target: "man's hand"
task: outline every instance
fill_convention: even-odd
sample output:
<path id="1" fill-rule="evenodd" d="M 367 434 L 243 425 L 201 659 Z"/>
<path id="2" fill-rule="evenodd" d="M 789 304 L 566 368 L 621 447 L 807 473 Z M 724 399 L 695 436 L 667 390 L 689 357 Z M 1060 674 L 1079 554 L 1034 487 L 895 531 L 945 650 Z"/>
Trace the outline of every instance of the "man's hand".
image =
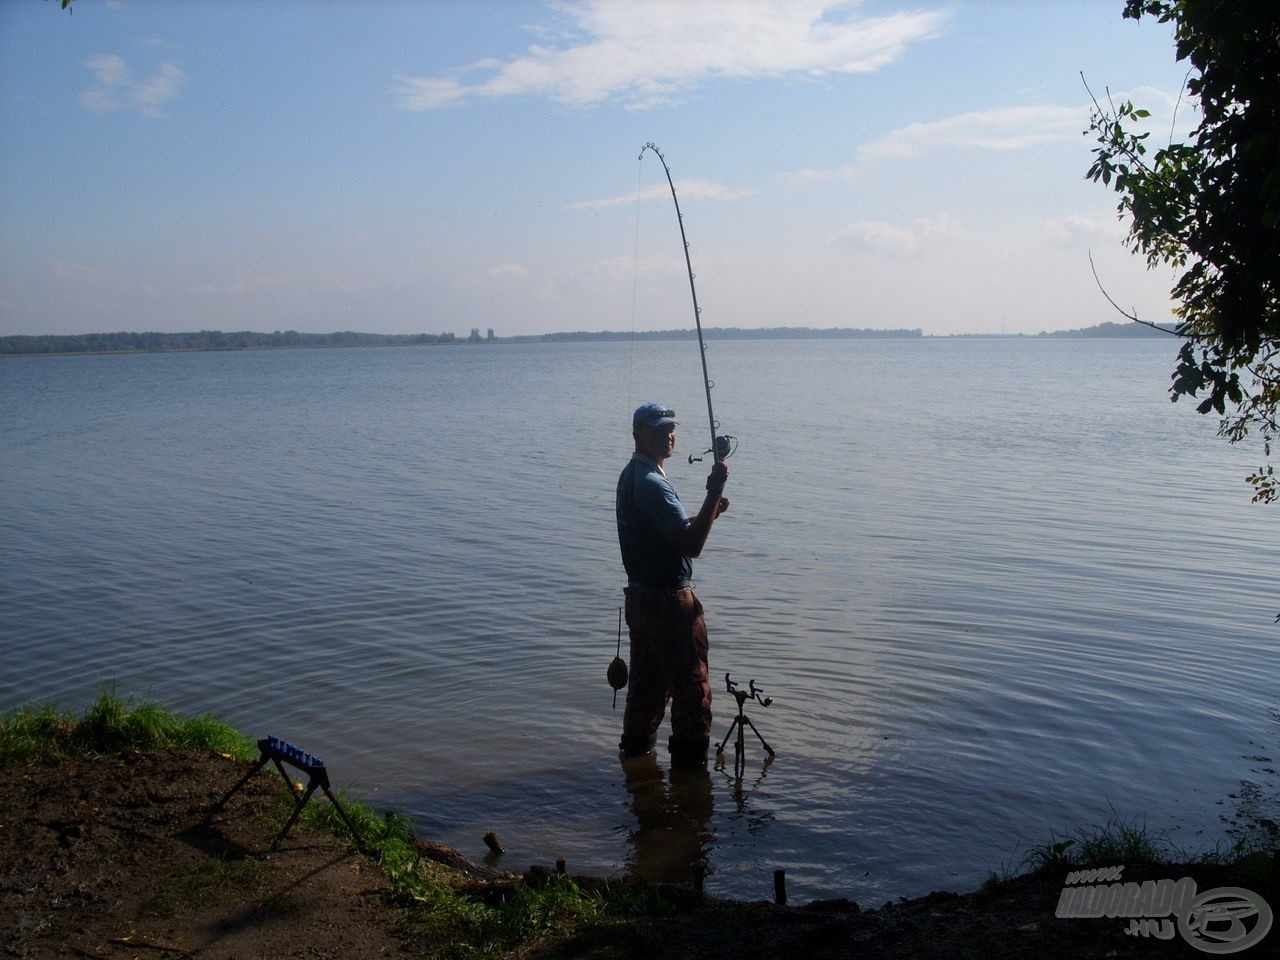
<path id="1" fill-rule="evenodd" d="M 727 464 L 723 461 L 716 461 L 713 466 L 707 480 L 706 487 L 709 492 L 719 494 L 723 489 L 727 480 L 728 474 Z"/>
<path id="2" fill-rule="evenodd" d="M 729 501 L 721 495 L 728 473 L 727 467 L 723 461 L 717 461 L 713 466 L 707 481 L 707 494 L 697 515 L 682 530 L 667 534 L 673 544 L 685 557 L 694 558 L 699 556 L 705 544 L 714 520 L 728 509 Z"/>

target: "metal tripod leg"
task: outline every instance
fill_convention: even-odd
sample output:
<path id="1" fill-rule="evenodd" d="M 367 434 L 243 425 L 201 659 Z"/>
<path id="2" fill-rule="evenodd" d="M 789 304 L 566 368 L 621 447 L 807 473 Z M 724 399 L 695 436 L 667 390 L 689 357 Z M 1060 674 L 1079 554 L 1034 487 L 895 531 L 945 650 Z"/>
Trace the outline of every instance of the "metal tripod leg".
<path id="1" fill-rule="evenodd" d="M 255 765 L 208 811 L 205 818 L 205 823 L 226 804 L 234 794 L 240 790 L 243 786 L 267 764 L 269 758 L 263 755 Z"/>
<path id="2" fill-rule="evenodd" d="M 771 758 L 776 755 L 772 748 L 764 739 L 750 719 L 744 715 L 740 718 L 745 724 L 750 727 Z M 739 737 L 739 742 L 741 745 L 742 736 L 740 732 Z"/>
<path id="3" fill-rule="evenodd" d="M 739 734 L 737 742 L 738 749 L 740 750 L 742 742 L 741 722 L 744 718 L 740 713 L 734 720 L 724 739 L 717 744 L 715 750 L 716 754 L 718 755 L 723 753 L 724 746 L 729 740 L 735 729 L 739 729 Z"/>
<path id="4" fill-rule="evenodd" d="M 736 728 L 738 732 L 734 750 L 740 753 L 744 751 L 744 734 L 748 726 L 771 757 L 776 755 L 772 747 L 767 743 L 754 724 L 743 712 L 735 718 L 724 739 L 716 745 L 716 754 L 723 754 L 724 745 L 730 740 Z"/>

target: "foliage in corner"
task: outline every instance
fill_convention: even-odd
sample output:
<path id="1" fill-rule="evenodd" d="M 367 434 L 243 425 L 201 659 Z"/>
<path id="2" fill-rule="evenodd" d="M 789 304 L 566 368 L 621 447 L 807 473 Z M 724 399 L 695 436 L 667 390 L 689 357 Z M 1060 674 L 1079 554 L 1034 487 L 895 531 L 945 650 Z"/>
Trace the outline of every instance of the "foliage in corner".
<path id="1" fill-rule="evenodd" d="M 1200 413 L 1220 416 L 1219 434 L 1234 443 L 1254 434 L 1261 442 L 1264 464 L 1246 479 L 1253 485 L 1255 502 L 1280 501 L 1280 482 L 1270 461 L 1280 408 L 1280 69 L 1280 5 L 1268 0 L 1126 0 L 1124 17 L 1137 20 L 1147 15 L 1174 25 L 1177 60 L 1189 63 L 1187 93 L 1198 101 L 1201 119 L 1186 143 L 1172 142 L 1152 153 L 1140 125 L 1150 114 L 1130 103 L 1095 102 L 1090 128 L 1098 143 L 1087 178 L 1112 187 L 1120 196 L 1119 213 L 1131 221 L 1127 243 L 1152 266 L 1163 263 L 1182 271 L 1172 290 L 1179 318 L 1178 333 L 1185 337 L 1172 378 L 1171 398 L 1196 397 Z"/>

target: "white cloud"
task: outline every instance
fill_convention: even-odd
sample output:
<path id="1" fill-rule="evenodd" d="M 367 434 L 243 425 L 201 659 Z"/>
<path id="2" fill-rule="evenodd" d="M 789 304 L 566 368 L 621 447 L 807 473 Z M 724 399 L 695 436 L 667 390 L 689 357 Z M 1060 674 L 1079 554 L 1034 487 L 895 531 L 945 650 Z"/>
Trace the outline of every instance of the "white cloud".
<path id="1" fill-rule="evenodd" d="M 899 12 L 881 16 L 856 16 L 857 0 L 651 0 L 588 0 L 558 5 L 569 21 L 568 27 L 505 62 L 488 58 L 459 69 L 448 76 L 399 77 L 394 92 L 401 108 L 421 111 L 444 107 L 470 97 L 541 96 L 579 107 L 616 99 L 632 110 L 675 102 L 688 90 L 713 78 L 746 79 L 789 76 L 808 78 L 874 71 L 897 59 L 910 44 L 937 36 L 948 18 L 944 11 Z"/>
<path id="2" fill-rule="evenodd" d="M 116 54 L 100 54 L 92 57 L 83 64 L 95 75 L 96 85 L 81 92 L 81 102 L 86 108 L 99 113 L 111 112 L 128 106 L 136 109 L 145 116 L 153 118 L 164 118 L 167 105 L 179 97 L 187 76 L 181 68 L 171 63 L 161 63 L 150 76 L 143 79 L 135 79 L 126 61 Z"/>
<path id="3" fill-rule="evenodd" d="M 856 162 L 830 168 L 806 168 L 779 175 L 779 179 L 789 183 L 816 184 L 855 178 L 868 163 L 916 159 L 938 151 L 961 150 L 1015 151 L 1044 144 L 1077 142 L 1088 125 L 1088 109 L 1083 106 L 1028 106 L 1024 107 L 1002 107 L 970 112 L 929 122 L 914 123 L 894 130 L 864 145 L 859 149 Z"/>
<path id="4" fill-rule="evenodd" d="M 1046 229 L 1049 242 L 1053 245 L 1075 249 L 1092 245 L 1120 243 L 1127 231 L 1127 227 L 1114 212 L 1109 214 L 1095 215 L 1073 215 L 1059 218 L 1048 223 Z"/>
<path id="5" fill-rule="evenodd" d="M 676 195 L 682 200 L 734 200 L 753 195 L 754 191 L 744 190 L 735 190 L 715 181 L 692 178 L 675 181 Z M 567 207 L 571 210 L 593 210 L 630 204 L 640 201 L 665 201 L 670 199 L 670 188 L 664 181 L 641 190 L 606 198 L 576 202 Z"/>
<path id="6" fill-rule="evenodd" d="M 122 57 L 112 54 L 99 54 L 90 58 L 85 64 L 94 73 L 99 84 L 105 87 L 117 86 L 126 83 L 128 79 L 128 70 L 126 62 Z"/>
<path id="7" fill-rule="evenodd" d="M 90 89 L 82 92 L 80 98 L 82 105 L 87 109 L 97 113 L 104 113 L 111 112 L 120 108 L 120 103 L 117 97 L 113 95 L 109 88 L 100 87 Z"/>
<path id="8" fill-rule="evenodd" d="M 121 295 L 129 295 L 151 298 L 159 293 L 158 287 L 152 282 L 129 276 L 114 268 L 61 260 L 54 260 L 48 264 L 48 275 L 77 292 L 81 298 L 106 298 Z"/>
<path id="9" fill-rule="evenodd" d="M 1047 143 L 1078 141 L 1088 122 L 1088 110 L 1083 107 L 1043 106 L 995 108 L 967 113 L 927 123 L 915 123 L 898 129 L 864 146 L 859 153 L 862 160 L 905 159 L 944 149 L 1018 150 Z"/>
<path id="10" fill-rule="evenodd" d="M 832 168 L 806 168 L 779 175 L 781 181 L 795 183 L 820 183 L 852 179 L 869 163 L 915 159 L 942 151 L 966 150 L 1008 152 L 1045 145 L 1078 143 L 1088 132 L 1091 104 L 1083 103 L 1074 106 L 1046 105 L 995 107 L 900 127 L 860 147 L 856 161 Z M 1148 119 L 1131 124 L 1135 130 L 1151 132 L 1153 144 L 1161 134 L 1167 140 L 1185 140 L 1200 119 L 1197 103 L 1187 96 L 1149 87 L 1108 97 L 1116 103 L 1128 100 L 1151 111 Z"/>
<path id="11" fill-rule="evenodd" d="M 178 97 L 187 75 L 177 66 L 163 62 L 152 77 L 135 85 L 132 91 L 133 100 L 143 114 L 150 117 L 164 117 L 163 109 L 167 104 Z"/>
<path id="12" fill-rule="evenodd" d="M 442 107 L 465 98 L 467 91 L 456 79 L 418 78 L 402 76 L 398 80 L 398 85 L 393 92 L 397 95 L 399 106 L 403 109 L 414 111 L 423 111 Z"/>
<path id="13" fill-rule="evenodd" d="M 1146 85 L 1138 86 L 1126 91 L 1113 91 L 1108 88 L 1098 91 L 1089 86 L 1087 77 L 1082 79 L 1087 92 L 1098 99 L 1099 105 L 1109 110 L 1128 100 L 1136 106 L 1150 111 L 1152 123 L 1163 125 L 1167 131 L 1172 118 L 1177 118 L 1178 129 L 1183 129 L 1184 121 L 1193 124 L 1198 118 L 1198 99 L 1188 94 L 1185 85 L 1180 89 L 1172 90 Z"/>
<path id="14" fill-rule="evenodd" d="M 908 259 L 916 256 L 925 248 L 930 240 L 938 237 L 949 238 L 960 234 L 959 224 L 950 217 L 919 218 L 904 226 L 895 225 L 884 221 L 866 221 L 849 224 L 836 233 L 832 239 L 837 245 L 870 251 L 898 259 Z"/>
<path id="15" fill-rule="evenodd" d="M 518 263 L 504 263 L 492 267 L 487 271 L 489 276 L 528 276 L 530 273 L 529 269 L 523 265 Z"/>
<path id="16" fill-rule="evenodd" d="M 850 164 L 835 168 L 808 168 L 778 174 L 778 180 L 787 183 L 812 184 L 824 183 L 853 177 L 857 172 L 857 166 Z"/>

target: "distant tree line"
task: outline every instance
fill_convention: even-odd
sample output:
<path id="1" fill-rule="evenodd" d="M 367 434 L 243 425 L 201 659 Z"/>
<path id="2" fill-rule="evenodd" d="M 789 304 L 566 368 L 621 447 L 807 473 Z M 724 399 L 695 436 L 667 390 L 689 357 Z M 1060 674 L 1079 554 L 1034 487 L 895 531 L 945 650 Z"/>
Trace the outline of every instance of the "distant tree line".
<path id="1" fill-rule="evenodd" d="M 704 335 L 718 339 L 846 339 L 869 338 L 908 339 L 924 338 L 920 328 L 904 329 L 775 327 L 754 329 L 722 327 L 704 329 Z M 1035 334 L 1039 337 L 1070 338 L 1142 338 L 1166 336 L 1177 332 L 1172 328 L 1150 324 L 1105 322 L 1091 327 Z M 554 333 L 537 336 L 510 338 L 514 340 L 543 341 L 616 340 L 675 340 L 696 339 L 696 330 L 682 329 L 639 332 L 617 332 L 613 331 Z M 942 336 L 965 338 L 995 338 L 1001 336 L 1030 336 L 1026 334 L 951 334 Z"/>
<path id="2" fill-rule="evenodd" d="M 0 336 L 0 355 L 92 353 L 120 353 L 314 347 L 346 347 L 454 343 L 456 339 L 453 333 L 390 335 L 349 332 L 314 334 L 291 331 L 264 333 L 245 331 L 234 332 L 201 331 L 190 333 L 126 332 L 68 335 Z"/>
<path id="3" fill-rule="evenodd" d="M 467 343 L 693 339 L 697 335 L 693 329 L 637 332 L 573 332 L 503 338 L 495 337 L 492 330 L 483 339 L 475 328 L 468 338 L 457 338 L 453 333 L 400 335 L 350 332 L 314 334 L 291 331 L 265 333 L 246 331 L 231 332 L 203 331 L 189 333 L 125 332 L 65 335 L 0 336 L 0 355 L 163 352 L 318 347 L 345 347 Z M 722 339 L 836 338 L 865 337 L 916 338 L 923 336 L 921 330 L 870 330 L 848 329 L 772 328 L 760 329 L 718 328 L 706 331 Z"/>
<path id="4" fill-rule="evenodd" d="M 453 333 L 431 334 L 381 334 L 350 332 L 315 334 L 288 331 L 268 333 L 205 331 L 186 333 L 128 332 L 69 335 L 0 336 L 0 355 L 43 355 L 89 353 L 116 353 L 381 346 L 469 343 L 519 343 L 540 342 L 693 340 L 697 332 L 691 328 L 640 332 L 586 331 L 495 338 L 491 330 L 483 339 L 475 329 L 468 338 L 457 338 Z M 704 334 L 716 339 L 741 340 L 795 339 L 916 339 L 924 337 L 921 329 L 885 329 L 776 327 L 755 329 L 724 327 L 705 329 Z M 1162 336 L 1173 331 L 1142 324 L 1109 322 L 1082 329 L 1037 334 L 1041 337 L 1122 338 Z"/>
<path id="5" fill-rule="evenodd" d="M 873 329 L 782 327 L 758 328 L 718 327 L 704 329 L 704 335 L 720 339 L 834 339 L 857 338 L 919 338 L 923 336 L 922 329 Z M 677 340 L 696 339 L 697 335 L 695 328 L 634 332 L 607 331 L 554 333 L 520 339 L 553 342 L 595 340 Z"/>
<path id="6" fill-rule="evenodd" d="M 1177 331 L 1173 328 L 1152 324 L 1103 322 L 1104 323 L 1086 328 L 1038 334 L 1038 336 L 1088 338 L 1146 338 L 1176 335 Z"/>

